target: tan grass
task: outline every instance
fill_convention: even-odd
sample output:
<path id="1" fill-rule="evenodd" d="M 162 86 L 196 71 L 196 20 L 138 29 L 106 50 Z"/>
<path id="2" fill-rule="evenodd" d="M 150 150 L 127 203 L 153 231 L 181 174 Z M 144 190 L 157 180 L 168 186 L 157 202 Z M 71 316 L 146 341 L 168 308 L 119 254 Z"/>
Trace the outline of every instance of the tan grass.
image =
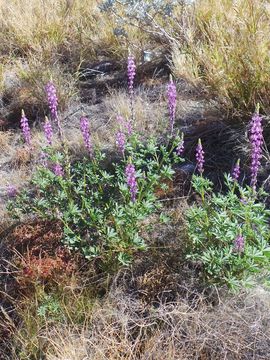
<path id="1" fill-rule="evenodd" d="M 166 359 L 172 360 L 177 359 L 185 360 L 198 358 L 215 359 L 231 358 L 236 359 L 245 358 L 249 355 L 254 356 L 258 359 L 265 359 L 268 353 L 268 344 L 270 337 L 268 325 L 270 320 L 267 311 L 269 307 L 269 293 L 263 299 L 260 293 L 243 294 L 225 299 L 214 307 L 205 304 L 202 297 L 198 296 L 192 305 L 182 298 L 175 303 L 159 305 L 159 307 L 146 309 L 140 302 L 118 292 L 114 292 L 105 302 L 96 306 L 87 328 L 57 328 L 48 335 L 49 344 L 47 354 L 47 360 L 65 360 L 69 359 L 78 360 L 86 359 L 97 360 L 107 360 Z M 78 347 L 78 354 L 73 354 L 74 346 Z"/>
<path id="2" fill-rule="evenodd" d="M 134 111 L 135 123 L 134 121 L 135 130 L 140 132 L 146 136 L 152 136 L 156 135 L 158 136 L 164 133 L 168 124 L 167 106 L 162 93 L 160 93 L 160 99 L 154 102 L 150 102 L 146 89 L 138 89 L 138 90 L 134 98 Z M 130 120 L 131 118 L 130 102 L 128 94 L 120 90 L 111 92 L 110 95 L 105 98 L 104 103 L 104 117 L 108 120 L 105 120 L 105 126 L 101 126 L 97 133 L 98 141 L 102 144 L 108 144 L 115 145 L 115 135 L 119 128 L 119 124 L 117 120 L 117 116 L 120 115 L 126 120 Z"/>
<path id="3" fill-rule="evenodd" d="M 95 42 L 90 43 L 88 40 L 92 39 L 97 21 L 97 15 L 100 22 L 99 27 L 100 38 L 106 39 L 106 34 L 111 40 L 110 33 L 111 28 L 98 16 L 99 12 L 97 7 L 98 3 L 96 0 L 71 1 L 61 0 L 45 0 L 41 2 L 32 0 L 26 2 L 23 0 L 17 0 L 10 3 L 1 0 L 0 6 L 1 28 L 1 52 L 6 53 L 11 53 L 18 52 L 22 55 L 28 55 L 29 52 L 39 54 L 44 59 L 50 60 L 52 54 L 61 51 L 63 55 L 74 55 L 78 51 L 76 57 L 79 58 L 82 52 L 90 54 L 95 52 Z M 87 49 L 83 47 L 88 43 Z M 77 46 L 72 48 L 71 44 Z M 96 37 L 98 32 L 94 32 Z"/>
<path id="4" fill-rule="evenodd" d="M 187 15 L 185 26 L 182 30 L 180 45 L 175 47 L 173 55 L 174 71 L 177 76 L 185 76 L 192 79 L 197 84 L 203 84 L 211 95 L 216 95 L 223 107 L 231 112 L 245 114 L 254 111 L 257 101 L 261 104 L 263 111 L 269 112 L 270 108 L 269 96 L 270 84 L 270 72 L 269 53 L 270 41 L 268 36 L 270 28 L 270 9 L 266 0 L 239 0 L 235 1 L 229 0 L 198 0 Z"/>
<path id="5" fill-rule="evenodd" d="M 107 58 L 118 59 L 123 59 L 127 57 L 129 44 L 124 37 L 118 37 L 114 35 L 114 29 L 117 25 L 115 19 L 105 12 L 101 13 L 98 6 L 99 0 L 47 0 L 39 1 L 31 0 L 27 1 L 19 0 L 8 2 L 0 0 L 0 55 L 1 59 L 0 74 L 0 93 L 8 102 L 2 112 L 5 117 L 12 115 L 12 121 L 18 120 L 21 107 L 26 109 L 30 117 L 35 118 L 47 111 L 44 86 L 51 77 L 57 86 L 60 105 L 60 110 L 66 109 L 76 93 L 79 67 L 83 63 L 90 64 L 99 59 Z M 144 36 L 137 27 L 129 27 L 130 42 L 134 45 L 133 49 L 137 56 L 140 54 Z"/>
<path id="6" fill-rule="evenodd" d="M 12 144 L 11 146 L 13 135 L 11 132 L 7 131 L 0 131 L 0 150 L 1 154 L 7 154 L 12 148 Z"/>

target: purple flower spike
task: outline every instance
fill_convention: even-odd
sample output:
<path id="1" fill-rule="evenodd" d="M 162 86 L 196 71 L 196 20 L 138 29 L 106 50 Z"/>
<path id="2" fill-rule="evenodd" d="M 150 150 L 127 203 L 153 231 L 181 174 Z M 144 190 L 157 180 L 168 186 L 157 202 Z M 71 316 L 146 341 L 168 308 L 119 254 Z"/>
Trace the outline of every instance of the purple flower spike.
<path id="1" fill-rule="evenodd" d="M 42 151 L 39 158 L 39 161 L 42 166 L 46 168 L 48 167 L 48 154 L 46 154 L 46 153 Z"/>
<path id="2" fill-rule="evenodd" d="M 64 176 L 64 172 L 62 167 L 61 164 L 57 163 L 53 166 L 53 171 L 56 176 L 62 177 Z"/>
<path id="3" fill-rule="evenodd" d="M 53 120 L 57 119 L 58 115 L 58 99 L 55 86 L 54 85 L 51 81 L 49 82 L 48 82 L 45 88 L 46 90 L 48 103 L 51 114 L 51 116 Z"/>
<path id="4" fill-rule="evenodd" d="M 44 129 L 44 133 L 48 143 L 51 147 L 52 144 L 53 132 L 51 122 L 47 119 L 49 118 L 45 117 Z"/>
<path id="5" fill-rule="evenodd" d="M 88 119 L 85 117 L 81 117 L 80 122 L 80 127 L 82 134 L 85 146 L 89 153 L 90 157 L 94 156 L 93 155 L 93 148 L 91 140 L 90 130 L 89 123 Z"/>
<path id="6" fill-rule="evenodd" d="M 25 115 L 24 111 L 22 109 L 21 124 L 21 128 L 24 139 L 27 145 L 30 146 L 31 144 L 31 136 L 29 124 L 28 120 Z"/>
<path id="7" fill-rule="evenodd" d="M 132 96 L 133 96 L 134 92 L 134 80 L 136 73 L 136 68 L 134 56 L 130 55 L 128 58 L 127 70 L 128 80 L 129 95 Z"/>
<path id="8" fill-rule="evenodd" d="M 125 126 L 125 121 L 123 117 L 124 116 L 118 115 L 117 115 L 116 119 L 118 123 L 120 126 L 121 127 Z"/>
<path id="9" fill-rule="evenodd" d="M 118 131 L 116 135 L 116 144 L 119 149 L 122 153 L 123 154 L 124 154 L 126 141 L 126 137 L 124 133 L 122 131 Z"/>
<path id="10" fill-rule="evenodd" d="M 58 132 L 60 140 L 63 140 L 63 132 L 59 116 L 58 115 L 58 99 L 55 86 L 54 85 L 52 82 L 50 82 L 46 85 L 45 89 L 46 89 L 48 103 L 51 114 L 51 116 L 52 120 L 56 120 L 57 124 Z"/>
<path id="11" fill-rule="evenodd" d="M 130 137 L 132 135 L 133 131 L 132 122 L 131 120 L 127 120 L 125 126 L 127 131 L 127 135 Z"/>
<path id="12" fill-rule="evenodd" d="M 262 117 L 257 113 L 255 114 L 254 114 L 251 121 L 250 132 L 250 140 L 252 148 L 251 161 L 251 185 L 254 190 L 256 190 L 257 178 L 259 168 L 261 164 L 262 152 L 263 138 Z"/>
<path id="13" fill-rule="evenodd" d="M 127 184 L 130 190 L 131 200 L 133 202 L 135 202 L 136 198 L 136 195 L 138 191 L 136 179 L 136 173 L 135 166 L 132 164 L 128 164 L 126 167 L 125 172 Z"/>
<path id="14" fill-rule="evenodd" d="M 182 139 L 179 143 L 176 149 L 176 151 L 177 155 L 181 157 L 185 149 L 184 146 L 184 139 Z"/>
<path id="15" fill-rule="evenodd" d="M 120 128 L 121 130 L 125 129 L 127 133 L 128 137 L 130 137 L 132 135 L 133 131 L 132 121 L 130 120 L 124 120 L 124 118 L 120 115 L 118 115 L 117 118 L 118 124 L 119 122 Z"/>
<path id="16" fill-rule="evenodd" d="M 234 251 L 238 253 L 242 253 L 244 251 L 245 241 L 243 236 L 242 235 L 238 235 L 234 241 L 233 247 L 234 245 Z"/>
<path id="17" fill-rule="evenodd" d="M 9 198 L 13 198 L 16 197 L 18 192 L 16 187 L 13 185 L 8 185 L 7 188 L 7 194 Z"/>
<path id="18" fill-rule="evenodd" d="M 175 121 L 176 107 L 176 98 L 177 96 L 176 87 L 172 79 L 172 77 L 170 77 L 170 81 L 167 88 L 167 94 L 169 111 L 170 121 L 170 126 L 171 136 L 173 133 L 174 125 Z"/>
<path id="19" fill-rule="evenodd" d="M 204 161 L 205 163 L 204 156 L 204 151 L 202 147 L 201 140 L 200 138 L 198 141 L 198 144 L 196 150 L 196 155 L 197 167 L 200 174 L 202 175 L 203 171 L 204 171 Z"/>
<path id="20" fill-rule="evenodd" d="M 236 182 L 237 182 L 240 176 L 240 159 L 238 159 L 232 171 L 232 175 L 231 173 L 232 179 Z"/>
<path id="21" fill-rule="evenodd" d="M 128 82 L 128 87 L 130 104 L 131 116 L 132 120 L 134 121 L 135 116 L 134 113 L 134 80 L 136 73 L 136 68 L 135 61 L 134 57 L 130 55 L 128 58 L 127 70 Z"/>

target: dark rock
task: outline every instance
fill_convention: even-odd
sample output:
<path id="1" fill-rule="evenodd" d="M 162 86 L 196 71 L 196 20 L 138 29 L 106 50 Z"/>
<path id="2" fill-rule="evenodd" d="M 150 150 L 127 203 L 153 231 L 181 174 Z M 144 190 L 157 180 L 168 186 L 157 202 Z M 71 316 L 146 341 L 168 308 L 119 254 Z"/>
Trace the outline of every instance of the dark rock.
<path id="1" fill-rule="evenodd" d="M 118 63 L 114 61 L 110 60 L 104 60 L 96 63 L 88 64 L 86 63 L 81 66 L 79 79 L 82 81 L 86 81 L 86 80 L 95 78 L 97 76 L 101 76 L 107 74 L 109 74 L 116 71 L 121 70 L 121 65 Z"/>

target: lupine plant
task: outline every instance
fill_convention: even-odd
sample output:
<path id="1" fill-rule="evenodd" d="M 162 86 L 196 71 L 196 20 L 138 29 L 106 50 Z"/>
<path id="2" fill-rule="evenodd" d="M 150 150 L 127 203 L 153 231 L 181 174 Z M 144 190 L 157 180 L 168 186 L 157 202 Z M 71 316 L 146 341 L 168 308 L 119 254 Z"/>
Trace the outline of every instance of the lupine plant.
<path id="1" fill-rule="evenodd" d="M 184 138 L 183 134 L 181 138 L 181 139 L 176 149 L 176 151 L 177 155 L 182 156 L 185 150 Z"/>
<path id="2" fill-rule="evenodd" d="M 53 135 L 53 131 L 51 123 L 47 117 L 45 117 L 44 130 L 44 134 L 48 143 L 49 146 L 53 145 L 52 144 Z"/>
<path id="3" fill-rule="evenodd" d="M 251 284 L 252 276 L 261 272 L 270 270 L 270 251 L 269 242 L 270 238 L 269 225 L 268 226 L 270 213 L 266 208 L 264 204 L 256 200 L 253 194 L 253 189 L 249 187 L 242 187 L 229 176 L 226 176 L 227 193 L 224 194 L 220 193 L 215 194 L 212 189 L 214 185 L 208 180 L 200 176 L 193 176 L 193 185 L 196 191 L 201 195 L 202 201 L 201 205 L 194 205 L 187 211 L 187 217 L 189 244 L 187 248 L 187 258 L 197 262 L 201 267 L 201 274 L 206 283 L 214 285 L 226 285 L 235 290 L 242 284 L 247 285 Z M 263 196 L 262 190 L 259 195 Z"/>
<path id="4" fill-rule="evenodd" d="M 176 87 L 173 81 L 172 76 L 170 76 L 170 80 L 167 88 L 168 106 L 169 110 L 170 124 L 170 129 L 171 135 L 173 135 L 174 125 L 175 121 L 176 107 L 177 94 Z"/>
<path id="5" fill-rule="evenodd" d="M 201 176 L 204 171 L 204 161 L 205 163 L 204 156 L 204 151 L 202 146 L 201 139 L 199 139 L 198 142 L 196 149 L 196 154 L 197 168 Z"/>
<path id="6" fill-rule="evenodd" d="M 132 119 L 134 122 L 134 81 L 136 74 L 136 67 L 135 60 L 134 56 L 130 55 L 129 54 L 127 65 L 128 86 L 128 90 L 130 102 L 130 106 Z"/>
<path id="7" fill-rule="evenodd" d="M 251 186 L 243 186 L 239 185 L 240 167 L 240 160 L 237 161 L 231 175 L 225 175 L 226 193 L 213 193 L 213 182 L 203 176 L 204 166 L 204 153 L 200 139 L 196 151 L 197 169 L 200 175 L 193 175 L 192 182 L 194 189 L 200 196 L 201 202 L 190 207 L 187 213 L 187 232 L 189 240 L 186 251 L 187 258 L 196 262 L 200 266 L 202 276 L 206 283 L 212 285 L 226 285 L 235 291 L 242 284 L 248 285 L 252 284 L 252 280 L 256 274 L 270 271 L 270 248 L 269 243 L 270 239 L 269 224 L 270 212 L 260 200 L 267 194 L 261 189 L 254 193 L 257 180 L 257 174 L 259 169 L 261 154 L 262 134 L 261 119 L 257 113 L 252 119 L 251 130 L 252 160 L 251 167 Z"/>
<path id="8" fill-rule="evenodd" d="M 85 146 L 91 158 L 93 155 L 93 149 L 90 132 L 89 122 L 87 118 L 85 117 L 81 117 L 80 122 L 80 127 L 82 134 Z"/>
<path id="9" fill-rule="evenodd" d="M 127 133 L 125 147 L 119 159 L 113 163 L 108 164 L 107 156 L 97 148 L 92 148 L 92 157 L 86 157 L 67 166 L 65 155 L 54 151 L 52 147 L 48 146 L 44 149 L 48 159 L 48 167 L 40 166 L 33 179 L 31 189 L 22 191 L 8 207 L 14 216 L 31 213 L 40 218 L 58 219 L 62 222 L 64 230 L 64 237 L 63 242 L 71 249 L 79 251 L 88 259 L 95 259 L 100 264 L 105 265 L 111 270 L 120 264 L 128 264 L 135 252 L 146 248 L 141 232 L 141 225 L 144 219 L 159 208 L 159 203 L 156 198 L 156 190 L 162 181 L 172 177 L 174 172 L 172 167 L 174 163 L 178 163 L 183 160 L 175 151 L 182 138 L 177 136 L 166 143 L 160 145 L 155 137 L 143 142 L 140 135 L 134 132 L 129 137 Z M 88 149 L 88 143 L 83 119 L 82 135 Z M 130 132 L 127 126 L 126 131 Z"/>
<path id="10" fill-rule="evenodd" d="M 260 165 L 262 156 L 263 134 L 262 121 L 262 117 L 257 113 L 256 112 L 252 118 L 252 120 L 250 126 L 250 140 L 252 148 L 251 159 L 252 157 L 251 172 L 251 186 L 252 186 L 254 190 L 256 190 L 257 178 Z"/>
<path id="11" fill-rule="evenodd" d="M 31 145 L 31 134 L 29 124 L 29 122 L 25 115 L 24 110 L 22 110 L 21 121 L 21 128 L 24 139 L 26 144 L 29 146 Z"/>
<path id="12" fill-rule="evenodd" d="M 50 111 L 51 119 L 54 121 L 56 121 L 58 131 L 58 135 L 61 141 L 62 140 L 63 142 L 63 134 L 62 125 L 60 119 L 58 115 L 58 100 L 56 88 L 52 81 L 49 81 L 45 87 L 46 92 L 47 96 L 48 104 Z"/>
<path id="13" fill-rule="evenodd" d="M 240 159 L 238 159 L 232 171 L 232 178 L 234 181 L 238 181 L 241 173 L 240 166 Z"/>
<path id="14" fill-rule="evenodd" d="M 57 121 L 58 133 L 63 144 L 62 153 L 55 151 L 52 145 L 52 139 L 53 133 L 51 124 L 47 118 L 44 125 L 44 134 L 48 144 L 42 151 L 44 161 L 40 164 L 32 180 L 31 189 L 21 191 L 9 205 L 12 215 L 19 217 L 23 214 L 31 214 L 40 218 L 59 219 L 63 223 L 64 235 L 63 241 L 69 248 L 82 252 L 86 258 L 95 259 L 100 263 L 113 266 L 117 263 L 126 264 L 130 261 L 133 253 L 146 247 L 140 232 L 142 221 L 159 207 L 156 197 L 156 191 L 162 182 L 163 190 L 166 186 L 166 180 L 171 179 L 174 172 L 172 166 L 182 161 L 181 155 L 183 151 L 183 136 L 169 136 L 165 144 L 159 144 L 156 138 L 143 139 L 139 133 L 135 133 L 133 129 L 134 116 L 133 111 L 133 86 L 136 68 L 134 58 L 129 55 L 127 74 L 132 120 L 126 120 L 118 116 L 120 128 L 116 135 L 116 143 L 121 153 L 121 157 L 113 163 L 108 164 L 107 155 L 93 146 L 90 131 L 89 120 L 83 116 L 80 120 L 80 127 L 84 144 L 90 156 L 71 164 L 67 146 L 64 142 L 63 134 L 57 109 L 58 103 L 55 86 L 50 81 L 46 87 L 47 98 L 52 120 Z M 26 141 L 30 143 L 28 122 L 23 113 L 22 130 Z"/>
<path id="15" fill-rule="evenodd" d="M 6 193 L 9 198 L 13 198 L 16 197 L 16 196 L 18 192 L 17 188 L 13 185 L 8 185 L 6 191 Z"/>

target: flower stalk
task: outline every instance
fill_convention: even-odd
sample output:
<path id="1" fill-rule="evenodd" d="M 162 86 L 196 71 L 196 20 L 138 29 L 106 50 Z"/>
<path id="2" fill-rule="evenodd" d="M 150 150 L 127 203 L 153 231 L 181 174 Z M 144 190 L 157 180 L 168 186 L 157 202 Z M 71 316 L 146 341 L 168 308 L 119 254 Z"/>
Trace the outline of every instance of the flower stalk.
<path id="1" fill-rule="evenodd" d="M 130 102 L 131 116 L 133 122 L 135 117 L 134 110 L 134 81 L 136 74 L 136 67 L 135 60 L 134 56 L 130 55 L 128 56 L 127 67 L 128 85 L 128 89 Z"/>
<path id="2" fill-rule="evenodd" d="M 167 93 L 168 103 L 170 122 L 170 129 L 171 137 L 173 134 L 175 120 L 176 108 L 177 93 L 175 83 L 174 84 L 171 74 L 169 83 L 167 87 Z"/>
<path id="3" fill-rule="evenodd" d="M 22 110 L 21 121 L 20 121 L 22 133 L 25 141 L 28 146 L 30 147 L 31 145 L 31 134 L 30 129 L 29 122 L 25 115 L 24 110 Z"/>
<path id="4" fill-rule="evenodd" d="M 250 141 L 252 150 L 251 155 L 251 187 L 252 187 L 254 191 L 256 191 L 256 187 L 258 174 L 261 163 L 262 153 L 263 137 L 262 118 L 259 114 L 258 112 L 253 115 L 250 126 Z"/>

